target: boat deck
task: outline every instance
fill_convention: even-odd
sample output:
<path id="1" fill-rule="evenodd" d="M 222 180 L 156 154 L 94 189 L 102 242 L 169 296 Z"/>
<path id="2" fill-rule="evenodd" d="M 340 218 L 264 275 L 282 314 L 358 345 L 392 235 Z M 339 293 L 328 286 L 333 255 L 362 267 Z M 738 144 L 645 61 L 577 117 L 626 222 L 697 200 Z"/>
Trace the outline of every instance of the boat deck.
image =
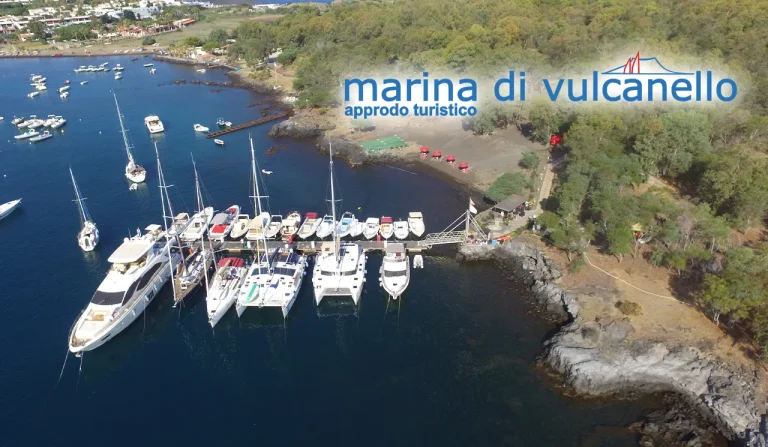
<path id="1" fill-rule="evenodd" d="M 354 243 L 362 246 L 364 251 L 385 251 L 386 245 L 396 243 L 404 245 L 407 251 L 412 252 L 421 252 L 427 247 L 419 246 L 417 240 L 410 241 L 393 241 L 389 242 L 381 241 L 354 241 Z M 299 241 L 291 243 L 272 240 L 274 241 L 267 241 L 267 249 L 270 250 L 288 245 L 303 253 L 310 253 L 319 252 L 324 241 Z M 213 247 L 215 251 L 225 251 L 234 253 L 245 252 L 252 252 L 256 250 L 256 245 L 253 241 L 249 244 L 243 239 L 238 241 L 213 241 Z M 197 241 L 194 245 L 199 246 L 201 242 Z M 259 244 L 260 249 L 263 250 L 263 246 Z"/>

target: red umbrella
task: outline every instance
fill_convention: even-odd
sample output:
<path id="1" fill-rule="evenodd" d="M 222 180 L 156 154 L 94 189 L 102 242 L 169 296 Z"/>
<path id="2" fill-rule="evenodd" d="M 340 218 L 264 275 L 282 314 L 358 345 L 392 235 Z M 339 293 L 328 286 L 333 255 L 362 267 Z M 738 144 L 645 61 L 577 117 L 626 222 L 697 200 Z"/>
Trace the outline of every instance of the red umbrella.
<path id="1" fill-rule="evenodd" d="M 433 153 L 433 157 L 440 157 L 442 156 L 442 152 L 438 150 Z"/>
<path id="2" fill-rule="evenodd" d="M 451 155 L 450 155 L 446 157 L 446 161 L 451 162 L 455 161 L 456 160 L 455 156 Z"/>
<path id="3" fill-rule="evenodd" d="M 429 152 L 429 148 L 427 147 L 421 147 L 420 151 L 421 151 L 422 154 L 425 154 Z"/>
<path id="4" fill-rule="evenodd" d="M 463 162 L 458 165 L 459 170 L 460 169 L 468 169 L 469 166 L 467 162 Z"/>

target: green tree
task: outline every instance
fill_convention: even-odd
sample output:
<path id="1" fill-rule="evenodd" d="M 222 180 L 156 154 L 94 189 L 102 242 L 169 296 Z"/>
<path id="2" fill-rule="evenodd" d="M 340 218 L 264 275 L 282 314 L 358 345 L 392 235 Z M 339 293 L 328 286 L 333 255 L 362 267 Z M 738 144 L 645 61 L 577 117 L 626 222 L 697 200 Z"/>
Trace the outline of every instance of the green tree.
<path id="1" fill-rule="evenodd" d="M 142 41 L 142 45 L 147 46 L 153 45 L 156 43 L 156 39 L 154 37 L 150 36 L 145 36 Z"/>
<path id="2" fill-rule="evenodd" d="M 230 38 L 226 30 L 219 28 L 215 28 L 210 32 L 207 40 L 210 41 L 224 43 Z"/>
<path id="3" fill-rule="evenodd" d="M 660 129 L 655 133 L 650 133 L 642 136 L 635 142 L 635 150 L 640 156 L 644 166 L 651 173 L 659 172 L 663 176 L 675 177 L 689 170 L 696 158 L 710 151 L 711 147 L 709 140 L 711 125 L 706 115 L 701 114 L 691 111 L 674 111 L 662 115 L 660 121 Z"/>
<path id="4" fill-rule="evenodd" d="M 207 41 L 202 47 L 203 50 L 209 53 L 218 48 L 222 46 L 220 42 L 212 41 Z"/>
<path id="5" fill-rule="evenodd" d="M 199 47 L 203 45 L 203 41 L 198 37 L 194 36 L 190 36 L 186 37 L 182 40 L 181 45 L 187 47 Z"/>
<path id="6" fill-rule="evenodd" d="M 617 258 L 620 263 L 623 259 L 623 255 L 632 253 L 632 246 L 634 239 L 634 235 L 630 227 L 625 225 L 618 225 L 608 230 L 606 235 L 608 243 L 608 249 L 610 253 L 617 257 Z"/>
<path id="7" fill-rule="evenodd" d="M 527 152 L 523 154 L 522 158 L 519 163 L 521 167 L 531 170 L 535 170 L 540 165 L 540 160 L 538 154 L 531 152 Z"/>
<path id="8" fill-rule="evenodd" d="M 47 36 L 46 28 L 44 24 L 38 21 L 30 21 L 27 26 L 28 31 L 33 34 L 36 39 L 41 40 L 45 40 Z"/>
<path id="9" fill-rule="evenodd" d="M 127 9 L 123 11 L 123 18 L 130 21 L 137 21 L 137 17 L 135 13 L 131 10 Z"/>
<path id="10" fill-rule="evenodd" d="M 549 143 L 550 138 L 553 134 L 557 133 L 567 120 L 567 115 L 556 106 L 550 102 L 545 100 L 540 100 L 533 103 L 529 112 L 529 117 L 533 130 L 534 139 L 542 143 Z"/>

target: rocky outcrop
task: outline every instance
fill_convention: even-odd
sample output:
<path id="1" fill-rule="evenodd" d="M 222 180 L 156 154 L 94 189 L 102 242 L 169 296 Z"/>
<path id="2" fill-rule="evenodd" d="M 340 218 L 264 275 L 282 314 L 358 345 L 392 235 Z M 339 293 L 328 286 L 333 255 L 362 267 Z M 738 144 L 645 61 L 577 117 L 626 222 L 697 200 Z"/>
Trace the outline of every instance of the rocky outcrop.
<path id="1" fill-rule="evenodd" d="M 324 132 L 333 128 L 331 125 L 322 125 L 308 121 L 298 116 L 274 125 L 269 132 L 268 135 L 275 138 L 288 137 L 298 139 L 306 139 L 315 138 L 321 136 Z"/>
<path id="2" fill-rule="evenodd" d="M 556 284 L 561 271 L 534 247 L 517 241 L 512 241 L 502 246 L 468 245 L 460 249 L 459 258 L 465 260 L 493 260 L 518 272 L 515 277 L 523 279 L 538 296 L 538 301 L 555 316 L 568 321 L 556 335 L 545 343 L 545 353 L 542 360 L 563 375 L 567 384 L 580 394 L 598 396 L 630 392 L 648 392 L 671 391 L 678 394 L 709 418 L 716 421 L 719 430 L 728 437 L 748 438 L 759 429 L 760 419 L 755 392 L 758 386 L 756 374 L 725 363 L 693 347 L 681 346 L 669 346 L 659 342 L 629 341 L 628 336 L 634 329 L 628 319 L 611 319 L 607 321 L 585 321 L 580 315 L 580 297 L 561 290 Z"/>
<path id="3" fill-rule="evenodd" d="M 660 446 L 671 447 L 675 446 L 696 447 L 720 445 L 726 445 L 725 440 L 719 435 L 714 427 L 717 422 L 707 418 L 702 418 L 700 412 L 675 396 L 670 394 L 663 397 L 664 408 L 652 411 L 644 417 L 642 421 L 631 425 L 630 429 L 638 433 L 640 437 L 638 444 L 641 447 L 649 447 Z"/>

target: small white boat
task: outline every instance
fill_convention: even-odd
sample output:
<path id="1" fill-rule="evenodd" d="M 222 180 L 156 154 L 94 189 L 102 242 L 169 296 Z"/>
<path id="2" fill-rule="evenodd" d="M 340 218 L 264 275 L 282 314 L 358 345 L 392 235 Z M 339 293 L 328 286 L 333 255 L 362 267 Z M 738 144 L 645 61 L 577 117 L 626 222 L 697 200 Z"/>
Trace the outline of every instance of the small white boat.
<path id="1" fill-rule="evenodd" d="M 282 223 L 283 219 L 281 215 L 272 215 L 271 220 L 265 230 L 264 235 L 267 239 L 274 239 L 277 235 L 282 227 Z"/>
<path id="2" fill-rule="evenodd" d="M 196 132 L 209 132 L 209 128 L 201 125 L 202 124 L 194 124 L 194 126 L 193 127 Z"/>
<path id="3" fill-rule="evenodd" d="M 407 238 L 409 233 L 408 221 L 395 221 L 394 224 L 394 234 L 396 238 L 402 240 Z"/>
<path id="4" fill-rule="evenodd" d="M 81 85 L 85 85 L 89 82 L 87 81 L 81 81 L 80 83 Z"/>
<path id="5" fill-rule="evenodd" d="M 62 93 L 70 89 L 70 86 L 66 85 L 64 86 L 63 86 L 58 89 L 59 93 Z"/>
<path id="6" fill-rule="evenodd" d="M 53 134 L 48 131 L 44 131 L 44 132 L 37 136 L 32 137 L 30 138 L 30 142 L 34 143 L 42 141 L 53 137 Z"/>
<path id="7" fill-rule="evenodd" d="M 422 254 L 418 254 L 414 256 L 413 261 L 413 268 L 417 268 L 422 269 L 424 266 L 424 262 Z"/>
<path id="8" fill-rule="evenodd" d="M 26 132 L 19 135 L 14 136 L 15 139 L 20 140 L 38 136 L 40 133 L 32 129 L 31 129 Z"/>
<path id="9" fill-rule="evenodd" d="M 149 68 L 147 67 L 152 67 L 155 65 L 151 63 L 146 63 L 148 64 L 144 64 L 143 66 Z"/>
<path id="10" fill-rule="evenodd" d="M 132 183 L 129 187 L 129 191 L 134 191 L 138 189 L 138 184 L 136 183 Z"/>
<path id="11" fill-rule="evenodd" d="M 364 231 L 366 229 L 366 225 L 364 222 L 356 221 L 354 225 L 350 231 L 350 235 L 352 238 L 356 238 L 360 236 Z"/>
<path id="12" fill-rule="evenodd" d="M 412 234 L 417 237 L 421 237 L 425 231 L 425 227 L 422 212 L 410 212 L 407 220 L 409 229 Z"/>
<path id="13" fill-rule="evenodd" d="M 123 78 L 122 73 L 118 72 L 116 72 L 114 76 L 115 81 L 116 80 L 119 80 Z"/>
<path id="14" fill-rule="evenodd" d="M 4 117 L 2 116 L 0 116 L 0 121 L 3 121 L 4 119 Z"/>
<path id="15" fill-rule="evenodd" d="M 156 73 L 156 69 L 154 68 L 152 68 L 149 72 L 150 74 L 154 74 Z"/>
<path id="16" fill-rule="evenodd" d="M 251 220 L 249 215 L 240 213 L 236 217 L 233 226 L 229 235 L 231 239 L 236 240 L 242 238 L 248 231 L 248 226 Z"/>
<path id="17" fill-rule="evenodd" d="M 113 69 L 113 71 L 120 71 L 124 70 L 125 66 L 124 68 L 121 64 L 117 64 Z"/>
<path id="18" fill-rule="evenodd" d="M 51 129 L 57 129 L 61 127 L 66 124 L 67 120 L 60 116 L 57 116 L 51 126 Z"/>
<path id="19" fill-rule="evenodd" d="M 197 69 L 199 70 L 195 70 L 200 73 L 204 73 L 207 71 L 204 69 Z"/>
<path id="20" fill-rule="evenodd" d="M 214 139 L 214 143 L 217 145 L 222 146 L 226 145 L 224 144 L 226 143 L 222 140 L 218 139 Z"/>
<path id="21" fill-rule="evenodd" d="M 336 231 L 339 237 L 342 238 L 350 234 L 351 230 L 356 226 L 357 220 L 352 212 L 344 212 L 342 215 L 337 227 Z"/>
<path id="22" fill-rule="evenodd" d="M 89 252 L 95 249 L 99 241 L 99 232 L 97 227 L 93 221 L 84 202 L 84 200 L 75 180 L 71 169 L 70 167 L 70 172 L 76 196 L 81 223 L 81 229 L 78 235 L 78 244 L 83 251 Z"/>
<path id="23" fill-rule="evenodd" d="M 240 211 L 239 205 L 233 205 L 224 212 L 216 214 L 210 222 L 209 237 L 213 240 L 219 240 L 223 241 L 226 236 L 228 236 L 232 229 L 236 218 Z"/>
<path id="24" fill-rule="evenodd" d="M 27 127 L 27 128 L 32 129 L 36 129 L 44 126 L 45 122 L 44 120 L 40 119 L 34 119 L 30 121 Z"/>
<path id="25" fill-rule="evenodd" d="M 380 226 L 379 233 L 384 240 L 388 239 L 393 236 L 394 232 L 393 219 L 387 216 L 383 216 L 380 221 Z"/>
<path id="26" fill-rule="evenodd" d="M 87 72 L 88 70 L 89 69 L 85 66 L 81 66 L 75 69 L 74 70 L 75 73 Z"/>
<path id="27" fill-rule="evenodd" d="M 314 212 L 309 212 L 305 214 L 305 219 L 298 232 L 298 237 L 302 239 L 306 239 L 310 237 L 315 234 L 319 227 L 322 222 L 322 219 L 318 218 L 318 214 Z"/>
<path id="28" fill-rule="evenodd" d="M 0 205 L 0 219 L 2 219 L 9 215 L 13 211 L 21 204 L 22 198 L 16 200 L 10 201 Z"/>
<path id="29" fill-rule="evenodd" d="M 67 98 L 69 96 L 69 92 L 64 92 L 60 94 L 60 97 L 63 99 Z"/>
<path id="30" fill-rule="evenodd" d="M 410 276 L 410 266 L 404 244 L 400 243 L 390 243 L 387 246 L 380 270 L 380 286 L 394 299 L 398 299 L 406 289 L 409 284 Z"/>
<path id="31" fill-rule="evenodd" d="M 49 115 L 47 119 L 44 122 L 43 126 L 46 127 L 51 127 L 56 117 L 55 115 Z"/>
<path id="32" fill-rule="evenodd" d="M 32 92 L 27 95 L 29 98 L 33 98 L 39 95 L 39 93 L 37 90 L 36 92 Z"/>
<path id="33" fill-rule="evenodd" d="M 42 91 L 47 90 L 47 86 L 46 86 L 43 84 L 36 84 L 35 87 L 38 91 Z"/>
<path id="34" fill-rule="evenodd" d="M 263 170 L 260 171 L 266 175 L 270 175 L 274 172 L 270 170 L 261 169 Z"/>
<path id="35" fill-rule="evenodd" d="M 322 220 L 316 231 L 317 237 L 321 239 L 325 238 L 332 234 L 336 227 L 336 223 L 333 219 L 333 215 L 325 215 Z"/>
<path id="36" fill-rule="evenodd" d="M 24 122 L 24 117 L 14 117 L 14 119 L 10 122 L 14 125 L 18 125 Z"/>
<path id="37" fill-rule="evenodd" d="M 223 124 L 227 127 L 231 127 L 232 126 L 232 122 L 228 121 L 227 121 Z"/>
<path id="38" fill-rule="evenodd" d="M 299 212 L 295 211 L 291 213 L 282 221 L 282 225 L 280 229 L 280 233 L 282 237 L 286 239 L 291 238 L 296 235 L 299 229 L 301 222 L 301 216 Z"/>
<path id="39" fill-rule="evenodd" d="M 375 237 L 378 233 L 380 228 L 380 219 L 378 218 L 372 217 L 365 220 L 365 227 L 363 231 L 363 236 L 367 239 L 371 239 Z"/>
<path id="40" fill-rule="evenodd" d="M 222 127 L 226 125 L 225 123 L 226 123 L 223 118 L 219 117 L 216 122 L 217 125 Z"/>
<path id="41" fill-rule="evenodd" d="M 160 133 L 164 131 L 164 127 L 158 116 L 152 115 L 146 117 L 144 121 L 150 133 L 151 134 Z"/>

